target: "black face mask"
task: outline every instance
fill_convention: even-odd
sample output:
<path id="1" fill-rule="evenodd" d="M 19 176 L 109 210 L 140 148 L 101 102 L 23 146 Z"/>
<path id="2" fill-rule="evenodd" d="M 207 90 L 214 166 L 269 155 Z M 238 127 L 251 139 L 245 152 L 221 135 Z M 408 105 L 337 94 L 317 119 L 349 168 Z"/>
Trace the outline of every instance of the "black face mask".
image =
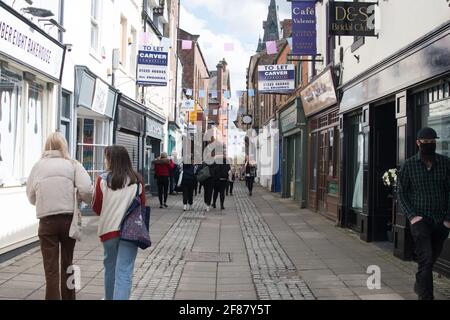
<path id="1" fill-rule="evenodd" d="M 424 144 L 420 144 L 420 151 L 422 155 L 427 156 L 434 156 L 436 153 L 436 143 L 422 143 Z"/>

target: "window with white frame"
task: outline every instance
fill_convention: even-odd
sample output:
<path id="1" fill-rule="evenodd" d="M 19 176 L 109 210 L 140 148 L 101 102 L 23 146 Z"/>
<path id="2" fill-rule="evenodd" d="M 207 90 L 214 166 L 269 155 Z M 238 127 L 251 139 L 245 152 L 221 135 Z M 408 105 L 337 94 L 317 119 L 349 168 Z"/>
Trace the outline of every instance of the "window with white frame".
<path id="1" fill-rule="evenodd" d="M 129 71 L 131 75 L 134 75 L 136 73 L 137 47 L 137 30 L 132 27 L 131 26 L 131 31 L 130 42 L 131 40 L 130 49 L 130 56 Z"/>
<path id="2" fill-rule="evenodd" d="M 99 26 L 100 0 L 91 0 L 91 19 L 90 17 L 91 25 L 91 30 L 90 45 L 92 50 L 96 53 L 98 53 L 99 47 Z"/>
<path id="3" fill-rule="evenodd" d="M 123 16 L 121 16 L 120 25 L 120 35 L 121 39 L 120 46 L 120 63 L 124 68 L 126 64 L 127 54 L 127 48 L 128 44 L 127 33 L 127 19 Z"/>
<path id="4" fill-rule="evenodd" d="M 87 171 L 93 180 L 94 182 L 98 175 L 104 172 L 104 150 L 109 143 L 110 122 L 107 120 L 103 120 L 91 118 L 77 118 L 77 143 L 76 158 L 83 166 Z"/>

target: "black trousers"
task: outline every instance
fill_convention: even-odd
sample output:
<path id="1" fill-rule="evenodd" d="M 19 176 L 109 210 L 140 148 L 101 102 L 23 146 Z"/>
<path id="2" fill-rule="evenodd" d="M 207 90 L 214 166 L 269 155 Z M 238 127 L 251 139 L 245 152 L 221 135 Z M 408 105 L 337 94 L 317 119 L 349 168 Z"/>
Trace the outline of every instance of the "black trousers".
<path id="1" fill-rule="evenodd" d="M 198 192 L 197 190 L 198 186 L 198 182 L 196 178 L 195 176 L 193 182 L 194 193 L 196 196 Z"/>
<path id="2" fill-rule="evenodd" d="M 434 300 L 433 289 L 433 277 L 432 273 L 433 267 L 440 255 L 442 251 L 444 243 L 448 238 L 450 229 L 446 228 L 442 223 L 434 223 L 430 218 L 425 218 L 411 226 L 411 232 L 415 245 L 415 252 L 417 257 L 418 267 L 418 271 L 416 275 L 416 290 L 420 300 Z"/>
<path id="3" fill-rule="evenodd" d="M 184 205 L 188 205 L 186 204 L 192 205 L 193 203 L 194 184 L 193 181 L 191 182 L 185 182 L 183 185 L 182 183 L 183 202 Z"/>
<path id="4" fill-rule="evenodd" d="M 203 186 L 204 190 L 204 201 L 207 206 L 210 206 L 211 204 L 212 197 L 213 193 L 214 184 L 211 178 L 211 181 L 206 181 L 200 186 Z"/>
<path id="5" fill-rule="evenodd" d="M 227 181 L 225 180 L 219 180 L 215 182 L 214 189 L 213 204 L 215 207 L 219 193 L 220 195 L 220 202 L 222 208 L 224 206 L 225 196 L 225 191 L 227 183 Z"/>
<path id="6" fill-rule="evenodd" d="M 252 193 L 253 189 L 254 179 L 256 178 L 252 177 L 246 177 L 246 184 L 249 192 Z"/>
<path id="7" fill-rule="evenodd" d="M 233 194 L 234 182 L 232 182 L 228 181 L 226 187 L 226 194 L 228 195 L 230 192 L 231 196 Z"/>
<path id="8" fill-rule="evenodd" d="M 167 203 L 168 193 L 169 181 L 169 177 L 165 177 L 161 176 L 162 177 L 157 177 L 158 193 L 158 194 L 160 205 Z M 164 203 L 163 201 L 164 199 Z"/>
<path id="9" fill-rule="evenodd" d="M 169 185 L 169 193 L 172 194 L 173 194 L 174 191 L 176 186 L 175 177 L 173 174 L 168 177 Z"/>

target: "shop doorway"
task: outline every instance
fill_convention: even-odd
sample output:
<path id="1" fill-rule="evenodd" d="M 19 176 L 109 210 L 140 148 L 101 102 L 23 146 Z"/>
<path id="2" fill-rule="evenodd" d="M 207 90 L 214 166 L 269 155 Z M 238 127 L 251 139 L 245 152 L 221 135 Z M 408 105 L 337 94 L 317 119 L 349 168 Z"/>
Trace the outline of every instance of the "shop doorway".
<path id="1" fill-rule="evenodd" d="M 358 232 L 361 232 L 358 222 L 358 215 L 362 214 L 363 206 L 363 173 L 364 139 L 362 128 L 362 114 L 360 110 L 347 118 L 346 140 L 347 142 L 346 159 L 347 157 L 346 165 L 347 179 L 345 197 L 347 208 L 345 216 L 345 226 Z"/>
<path id="2" fill-rule="evenodd" d="M 371 215 L 373 230 L 372 228 L 373 235 L 372 239 L 375 241 L 381 241 L 392 240 L 393 210 L 393 195 L 394 189 L 384 185 L 382 177 L 387 170 L 396 168 L 397 134 L 396 135 L 397 125 L 395 114 L 395 102 L 393 101 L 374 107 L 372 132 L 373 142 L 372 162 L 373 186 L 372 190 L 374 191 L 371 196 L 375 198 L 372 201 L 373 206 Z"/>
<path id="3" fill-rule="evenodd" d="M 322 131 L 319 135 L 319 159 L 318 157 L 319 163 L 318 181 L 317 190 L 317 201 L 318 211 L 323 212 L 327 212 L 327 208 L 326 197 L 327 193 L 328 159 L 327 160 L 328 152 L 328 148 L 327 144 L 328 138 L 328 131 Z"/>
<path id="4" fill-rule="evenodd" d="M 287 183 L 286 187 L 288 197 L 293 198 L 294 198 L 295 192 L 295 141 L 296 140 L 291 137 L 286 139 L 287 143 L 287 180 L 286 178 Z"/>

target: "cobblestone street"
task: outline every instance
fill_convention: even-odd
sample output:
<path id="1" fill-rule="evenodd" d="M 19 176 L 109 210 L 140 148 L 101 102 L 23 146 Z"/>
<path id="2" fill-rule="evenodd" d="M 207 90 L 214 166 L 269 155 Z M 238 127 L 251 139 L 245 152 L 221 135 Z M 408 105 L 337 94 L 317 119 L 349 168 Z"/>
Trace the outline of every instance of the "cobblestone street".
<path id="1" fill-rule="evenodd" d="M 257 187 L 252 198 L 248 197 L 243 183 L 237 183 L 234 196 L 227 197 L 224 211 L 216 210 L 207 213 L 203 211 L 203 195 L 195 197 L 194 211 L 182 212 L 181 195 L 169 197 L 169 209 L 156 209 L 156 198 L 149 199 L 152 209 L 151 228 L 152 248 L 144 251 L 140 250 L 136 262 L 132 294 L 132 299 L 145 300 L 199 299 L 214 300 L 234 299 L 289 300 L 319 300 L 342 299 L 348 300 L 387 299 L 416 299 L 413 288 L 416 265 L 411 262 L 404 262 L 392 256 L 391 252 L 380 245 L 362 242 L 351 231 L 335 227 L 332 222 L 313 212 L 299 208 L 293 201 L 284 199 Z M 0 265 L 0 299 L 44 299 L 45 281 L 40 251 L 37 247 Z M 85 217 L 84 239 L 76 245 L 75 262 L 81 269 L 81 287 L 76 298 L 82 300 L 100 300 L 103 296 L 103 249 L 96 235 L 97 217 Z M 381 289 L 369 290 L 366 283 L 369 276 L 366 272 L 369 265 L 378 265 L 381 269 Z M 436 275 L 435 282 L 436 299 L 447 300 L 450 296 L 450 280 Z"/>

